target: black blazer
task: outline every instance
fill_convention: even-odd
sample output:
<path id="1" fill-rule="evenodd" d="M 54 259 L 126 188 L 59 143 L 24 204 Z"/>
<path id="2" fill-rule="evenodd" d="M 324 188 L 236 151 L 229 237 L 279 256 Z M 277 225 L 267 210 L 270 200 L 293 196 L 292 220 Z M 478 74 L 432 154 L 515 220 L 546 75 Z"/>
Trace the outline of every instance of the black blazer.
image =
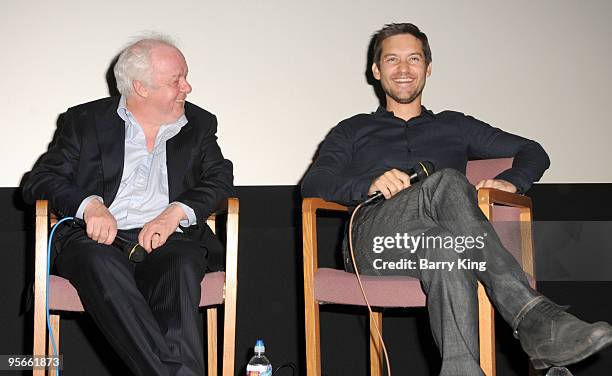
<path id="1" fill-rule="evenodd" d="M 37 199 L 48 199 L 53 210 L 60 216 L 74 216 L 81 202 L 90 195 L 98 195 L 102 197 L 106 206 L 110 206 L 116 196 L 123 172 L 125 136 L 124 120 L 116 113 L 120 97 L 110 97 L 72 107 L 66 113 L 55 140 L 37 162 L 24 183 L 23 192 L 25 202 L 32 203 Z M 224 158 L 216 141 L 217 120 L 214 115 L 186 101 L 185 114 L 188 121 L 174 137 L 167 141 L 166 152 L 169 193 L 169 202 L 178 201 L 193 208 L 199 225 L 184 229 L 186 235 L 202 242 L 209 251 L 209 262 L 214 261 L 211 267 L 218 268 L 221 255 L 211 253 L 222 252 L 217 241 L 213 242 L 214 236 L 206 224 L 206 219 L 222 201 L 233 194 L 233 164 Z M 58 228 L 60 238 L 62 228 Z"/>

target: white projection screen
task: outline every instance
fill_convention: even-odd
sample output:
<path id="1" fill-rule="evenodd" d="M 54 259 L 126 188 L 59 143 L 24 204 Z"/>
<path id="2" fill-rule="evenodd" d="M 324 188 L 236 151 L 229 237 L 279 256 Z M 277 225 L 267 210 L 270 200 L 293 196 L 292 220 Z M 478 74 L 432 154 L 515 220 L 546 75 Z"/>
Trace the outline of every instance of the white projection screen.
<path id="1" fill-rule="evenodd" d="M 424 104 L 435 112 L 450 109 L 464 112 L 508 131 L 539 141 L 551 156 L 552 164 L 542 182 L 612 182 L 609 112 L 611 96 L 612 26 L 612 2 L 607 0 L 423 1 L 163 1 L 92 1 L 62 0 L 53 2 L 33 1 L 5 2 L 0 13 L 0 36 L 4 50 L 0 60 L 2 100 L 0 104 L 2 122 L 0 186 L 15 187 L 48 145 L 55 130 L 57 118 L 67 107 L 109 95 L 106 75 L 112 59 L 131 38 L 151 30 L 171 35 L 185 54 L 190 68 L 189 78 L 194 90 L 188 99 L 216 114 L 219 120 L 219 141 L 226 156 L 234 162 L 236 185 L 296 185 L 307 168 L 318 145 L 334 124 L 354 114 L 374 111 L 379 103 L 365 77 L 367 48 L 372 33 L 388 22 L 414 22 L 429 36 L 433 52 L 433 72 L 424 91 Z"/>

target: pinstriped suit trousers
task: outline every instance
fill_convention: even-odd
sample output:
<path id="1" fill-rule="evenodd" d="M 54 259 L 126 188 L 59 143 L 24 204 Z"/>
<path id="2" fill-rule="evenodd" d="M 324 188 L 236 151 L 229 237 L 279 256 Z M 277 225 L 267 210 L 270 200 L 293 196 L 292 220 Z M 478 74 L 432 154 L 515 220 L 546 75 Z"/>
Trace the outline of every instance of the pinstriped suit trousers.
<path id="1" fill-rule="evenodd" d="M 179 233 L 173 234 L 164 245 L 151 252 L 141 263 L 132 263 L 115 247 L 96 243 L 87 237 L 85 231 L 81 230 L 72 233 L 65 239 L 56 261 L 57 273 L 68 280 L 76 287 L 85 309 L 91 316 L 113 347 L 135 375 L 155 375 L 200 376 L 205 374 L 202 339 L 202 321 L 199 314 L 200 284 L 207 267 L 206 250 L 201 248 L 199 244 Z"/>

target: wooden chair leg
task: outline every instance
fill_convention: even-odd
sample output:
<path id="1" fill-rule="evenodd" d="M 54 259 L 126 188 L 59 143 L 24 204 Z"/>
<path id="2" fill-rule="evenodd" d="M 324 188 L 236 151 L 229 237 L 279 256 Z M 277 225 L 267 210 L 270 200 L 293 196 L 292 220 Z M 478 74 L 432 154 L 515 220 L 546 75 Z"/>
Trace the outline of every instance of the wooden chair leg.
<path id="1" fill-rule="evenodd" d="M 218 316 L 216 307 L 212 307 L 206 309 L 207 317 L 207 353 L 208 363 L 207 367 L 208 369 L 207 376 L 217 376 L 218 365 L 217 356 L 217 322 Z"/>
<path id="2" fill-rule="evenodd" d="M 43 303 L 43 308 L 35 306 L 34 323 L 33 353 L 33 355 L 37 355 L 41 356 L 47 354 L 46 347 L 47 330 L 46 319 L 46 313 L 44 307 L 44 300 L 41 299 Z M 35 376 L 45 376 L 46 372 L 44 369 L 34 369 L 32 374 Z"/>
<path id="3" fill-rule="evenodd" d="M 237 302 L 236 291 L 235 287 L 226 293 L 224 308 L 224 328 L 223 351 L 223 376 L 234 376 L 235 358 L 236 313 L 236 304 Z"/>
<path id="4" fill-rule="evenodd" d="M 321 376 L 321 370 L 320 345 L 319 305 L 314 300 L 314 295 L 313 295 L 312 303 L 308 305 L 308 300 L 306 301 L 305 314 L 305 326 L 306 348 L 306 360 L 307 376 Z"/>
<path id="5" fill-rule="evenodd" d="M 223 349 L 223 376 L 234 376 L 235 360 L 236 319 L 237 295 L 238 271 L 238 247 L 239 235 L 238 231 L 239 223 L 239 200 L 231 197 L 228 202 L 227 231 L 227 240 L 226 255 L 227 259 L 226 266 L 225 296 L 224 307 L 224 326 Z"/>
<path id="6" fill-rule="evenodd" d="M 60 349 L 60 316 L 55 314 L 50 314 L 50 321 L 51 331 L 53 334 L 53 338 L 55 342 L 55 346 L 58 356 L 61 354 Z M 53 349 L 52 338 L 49 332 L 48 338 L 47 353 L 48 356 L 52 356 L 54 352 Z M 50 369 L 48 372 L 49 375 L 55 375 L 55 369 Z"/>
<path id="7" fill-rule="evenodd" d="M 46 295 L 47 245 L 48 219 L 47 202 L 38 200 L 36 204 L 36 229 L 35 252 L 35 269 L 34 292 L 34 302 L 33 355 L 43 356 L 47 354 L 45 347 L 47 335 L 46 308 Z M 44 376 L 46 370 L 42 369 L 37 369 L 33 371 L 33 376 Z"/>
<path id="8" fill-rule="evenodd" d="M 370 317 L 370 363 L 370 376 L 382 376 L 383 356 L 383 351 L 381 341 L 378 335 L 374 323 L 375 321 L 382 336 L 382 320 L 383 316 L 382 312 L 373 312 L 373 317 Z"/>
<path id="9" fill-rule="evenodd" d="M 60 320 L 60 316 L 55 314 L 50 314 L 50 324 L 53 335 L 53 338 L 55 342 L 55 348 L 59 356 L 60 353 L 60 346 L 59 348 L 60 340 L 59 335 Z M 47 355 L 53 355 L 53 347 L 51 335 L 48 336 L 48 340 Z"/>
<path id="10" fill-rule="evenodd" d="M 33 355 L 46 355 L 45 345 L 46 331 L 46 326 L 41 327 L 41 325 L 37 325 L 37 320 L 35 314 L 34 334 L 34 338 Z M 44 369 L 34 369 L 32 375 L 35 376 L 45 376 L 46 373 Z"/>
<path id="11" fill-rule="evenodd" d="M 480 363 L 481 367 L 486 376 L 496 376 L 495 350 L 495 338 L 494 309 L 490 302 L 483 285 L 479 281 L 478 286 L 479 320 Z"/>

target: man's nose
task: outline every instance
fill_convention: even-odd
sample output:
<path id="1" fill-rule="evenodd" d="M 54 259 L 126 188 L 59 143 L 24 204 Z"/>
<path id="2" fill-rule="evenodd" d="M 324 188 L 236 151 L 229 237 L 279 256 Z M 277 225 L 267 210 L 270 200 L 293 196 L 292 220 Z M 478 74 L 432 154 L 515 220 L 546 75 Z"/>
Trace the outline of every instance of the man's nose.
<path id="1" fill-rule="evenodd" d="M 401 61 L 398 66 L 398 70 L 402 72 L 407 72 L 409 69 L 409 63 L 407 62 Z"/>
<path id="2" fill-rule="evenodd" d="M 192 91 L 192 87 L 186 79 L 183 79 L 182 82 L 181 87 L 181 91 L 187 94 L 188 94 Z"/>

